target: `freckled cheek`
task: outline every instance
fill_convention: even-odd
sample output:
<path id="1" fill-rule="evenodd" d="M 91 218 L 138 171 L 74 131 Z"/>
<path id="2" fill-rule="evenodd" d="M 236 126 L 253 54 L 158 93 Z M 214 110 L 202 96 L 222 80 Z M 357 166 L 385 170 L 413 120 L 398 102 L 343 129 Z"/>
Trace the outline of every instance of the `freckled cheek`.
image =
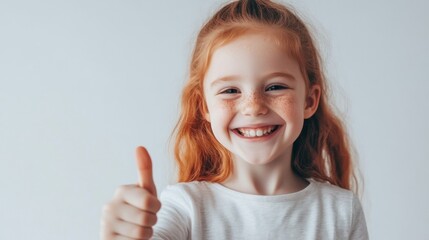
<path id="1" fill-rule="evenodd" d="M 211 109 L 209 109 L 210 113 L 210 117 L 212 121 L 212 124 L 215 124 L 216 126 L 227 127 L 231 121 L 234 115 L 234 111 L 235 107 L 233 103 L 227 102 L 217 102 L 212 105 Z"/>
<path id="2" fill-rule="evenodd" d="M 295 97 L 291 96 L 283 96 L 285 97 L 280 97 L 272 100 L 271 102 L 272 108 L 273 109 L 280 115 L 289 119 L 294 118 L 303 118 L 303 108 L 302 103 L 299 102 Z"/>

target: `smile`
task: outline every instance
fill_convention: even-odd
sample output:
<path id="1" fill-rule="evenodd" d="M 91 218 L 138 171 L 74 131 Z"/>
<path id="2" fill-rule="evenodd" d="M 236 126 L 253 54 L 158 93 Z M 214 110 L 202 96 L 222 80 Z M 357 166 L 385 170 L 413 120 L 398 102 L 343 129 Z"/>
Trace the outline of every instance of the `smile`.
<path id="1" fill-rule="evenodd" d="M 254 128 L 239 128 L 233 129 L 233 132 L 237 133 L 241 136 L 247 138 L 258 138 L 267 136 L 273 134 L 279 127 L 279 125 L 274 125 L 270 126 Z"/>

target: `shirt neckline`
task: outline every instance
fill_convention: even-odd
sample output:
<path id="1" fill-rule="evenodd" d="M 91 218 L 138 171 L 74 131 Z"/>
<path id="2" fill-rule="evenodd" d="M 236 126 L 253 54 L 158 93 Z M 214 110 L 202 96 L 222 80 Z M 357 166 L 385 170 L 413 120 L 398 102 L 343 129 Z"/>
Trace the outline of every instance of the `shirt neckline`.
<path id="1" fill-rule="evenodd" d="M 267 202 L 275 202 L 290 201 L 297 200 L 301 199 L 306 196 L 312 192 L 316 184 L 313 179 L 305 179 L 310 182 L 305 188 L 301 190 L 296 192 L 276 195 L 260 195 L 245 193 L 230 189 L 224 186 L 219 183 L 208 183 L 208 187 L 212 189 L 221 193 L 237 199 L 254 201 Z"/>

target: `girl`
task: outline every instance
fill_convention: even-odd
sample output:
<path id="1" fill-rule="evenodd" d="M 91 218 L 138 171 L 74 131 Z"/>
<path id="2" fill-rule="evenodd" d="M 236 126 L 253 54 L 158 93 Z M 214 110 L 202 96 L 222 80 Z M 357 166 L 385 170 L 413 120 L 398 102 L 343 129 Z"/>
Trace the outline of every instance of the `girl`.
<path id="1" fill-rule="evenodd" d="M 189 79 L 183 91 L 181 115 L 175 130 L 175 155 L 179 171 L 179 183 L 166 187 L 158 201 L 152 177 L 151 160 L 146 150 L 142 147 L 136 148 L 140 177 L 139 185 L 127 185 L 119 187 L 113 200 L 104 207 L 102 222 L 102 239 L 169 239 L 368 239 L 364 214 L 359 200 L 351 190 L 357 187 L 347 135 L 341 121 L 333 112 L 327 98 L 326 82 L 317 50 L 305 24 L 290 10 L 282 5 L 265 0 L 242 0 L 229 3 L 220 9 L 202 28 L 197 39 L 191 62 Z"/>

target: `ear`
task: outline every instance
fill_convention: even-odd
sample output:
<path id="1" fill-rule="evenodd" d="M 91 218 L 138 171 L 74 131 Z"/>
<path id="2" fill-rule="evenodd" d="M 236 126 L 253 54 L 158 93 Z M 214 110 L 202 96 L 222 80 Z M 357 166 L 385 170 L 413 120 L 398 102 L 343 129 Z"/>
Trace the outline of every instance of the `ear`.
<path id="1" fill-rule="evenodd" d="M 321 90 L 319 85 L 315 84 L 310 87 L 309 92 L 306 98 L 306 104 L 304 112 L 304 118 L 307 119 L 311 117 L 316 111 L 318 107 L 320 97 L 321 93 Z"/>

